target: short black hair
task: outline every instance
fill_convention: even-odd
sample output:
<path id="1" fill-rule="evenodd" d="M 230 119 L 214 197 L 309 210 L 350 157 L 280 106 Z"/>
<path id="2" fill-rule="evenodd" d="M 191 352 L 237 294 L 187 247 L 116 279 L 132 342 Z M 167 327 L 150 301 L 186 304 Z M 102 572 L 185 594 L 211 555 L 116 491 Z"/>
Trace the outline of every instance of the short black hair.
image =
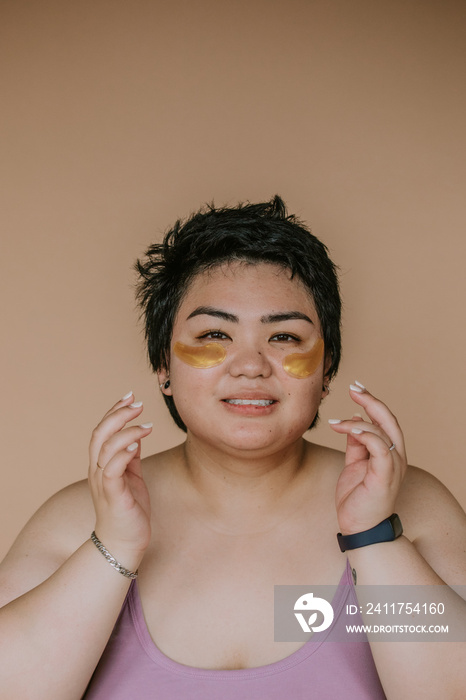
<path id="1" fill-rule="evenodd" d="M 326 376 L 330 380 L 337 372 L 341 356 L 341 302 L 336 267 L 329 257 L 327 247 L 310 232 L 309 228 L 294 215 L 289 215 L 282 199 L 277 194 L 269 203 L 241 203 L 234 207 L 217 208 L 212 204 L 207 205 L 184 221 L 180 220 L 166 233 L 162 242 L 151 245 L 146 251 L 145 258 L 136 262 L 135 266 L 138 276 L 136 295 L 144 320 L 149 360 L 154 372 L 170 367 L 170 347 L 174 322 L 183 297 L 194 277 L 200 273 L 227 262 L 242 261 L 254 264 L 272 263 L 290 271 L 291 278 L 297 276 L 304 284 L 313 299 L 321 325 L 326 356 L 331 361 Z M 163 396 L 176 425 L 186 432 L 186 427 L 178 413 L 172 396 Z"/>

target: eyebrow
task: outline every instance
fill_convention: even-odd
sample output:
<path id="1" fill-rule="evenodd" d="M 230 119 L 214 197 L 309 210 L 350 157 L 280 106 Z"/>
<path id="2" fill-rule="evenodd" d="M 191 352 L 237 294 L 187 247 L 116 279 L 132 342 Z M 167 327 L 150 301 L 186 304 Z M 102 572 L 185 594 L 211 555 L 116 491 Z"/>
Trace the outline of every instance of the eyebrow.
<path id="1" fill-rule="evenodd" d="M 194 311 L 189 314 L 188 319 L 201 315 L 207 315 L 230 322 L 239 323 L 239 317 L 233 314 L 210 306 L 199 306 Z M 279 313 L 266 315 L 261 317 L 261 323 L 268 324 L 292 320 L 305 320 L 313 325 L 313 321 L 305 314 L 299 311 L 288 311 Z"/>
<path id="2" fill-rule="evenodd" d="M 261 317 L 261 323 L 275 323 L 283 321 L 294 320 L 303 320 L 313 324 L 313 321 L 305 314 L 301 312 L 297 311 L 288 311 L 290 312 L 285 312 L 267 315 Z"/>

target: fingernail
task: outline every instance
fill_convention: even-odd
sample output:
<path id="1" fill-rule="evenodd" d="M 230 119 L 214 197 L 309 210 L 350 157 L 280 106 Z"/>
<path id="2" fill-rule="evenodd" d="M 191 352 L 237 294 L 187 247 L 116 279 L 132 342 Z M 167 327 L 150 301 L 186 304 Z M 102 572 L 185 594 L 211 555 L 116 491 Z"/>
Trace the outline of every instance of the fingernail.
<path id="1" fill-rule="evenodd" d="M 135 402 L 129 405 L 129 407 L 134 408 L 138 408 L 142 406 L 143 404 L 142 400 L 141 401 Z"/>
<path id="2" fill-rule="evenodd" d="M 354 428 L 350 431 L 354 434 L 359 434 L 363 433 L 363 430 L 361 430 L 357 428 Z"/>
<path id="3" fill-rule="evenodd" d="M 131 452 L 136 450 L 138 446 L 138 444 L 139 443 L 135 442 L 131 444 L 126 448 L 126 450 Z"/>
<path id="4" fill-rule="evenodd" d="M 131 391 L 129 392 L 123 396 L 121 400 L 123 401 L 126 400 L 132 396 L 133 392 Z"/>
<path id="5" fill-rule="evenodd" d="M 366 388 L 363 384 L 356 380 L 355 381 L 355 385 L 356 385 L 361 388 L 361 389 L 366 390 Z"/>
<path id="6" fill-rule="evenodd" d="M 358 386 L 351 384 L 350 385 L 350 390 L 351 390 L 358 393 L 363 393 L 364 391 L 364 389 Z"/>
<path id="7" fill-rule="evenodd" d="M 357 418 L 362 419 L 363 417 L 360 413 L 356 412 L 357 413 L 354 413 L 352 417 L 355 418 Z"/>
<path id="8" fill-rule="evenodd" d="M 342 422 L 340 419 L 328 419 L 328 423 L 331 424 L 338 424 Z"/>
<path id="9" fill-rule="evenodd" d="M 141 424 L 140 425 L 139 427 L 145 429 L 151 428 L 153 425 L 153 423 L 151 422 L 147 423 Z"/>

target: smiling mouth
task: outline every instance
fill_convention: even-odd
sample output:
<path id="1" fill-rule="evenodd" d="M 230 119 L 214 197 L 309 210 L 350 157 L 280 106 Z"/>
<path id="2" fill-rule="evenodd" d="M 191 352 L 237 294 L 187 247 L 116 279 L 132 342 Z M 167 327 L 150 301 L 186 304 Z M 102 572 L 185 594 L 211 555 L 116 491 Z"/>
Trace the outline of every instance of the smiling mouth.
<path id="1" fill-rule="evenodd" d="M 225 399 L 224 402 L 235 405 L 254 406 L 267 406 L 271 405 L 276 402 L 273 400 L 262 400 L 256 399 L 258 400 L 250 399 Z"/>

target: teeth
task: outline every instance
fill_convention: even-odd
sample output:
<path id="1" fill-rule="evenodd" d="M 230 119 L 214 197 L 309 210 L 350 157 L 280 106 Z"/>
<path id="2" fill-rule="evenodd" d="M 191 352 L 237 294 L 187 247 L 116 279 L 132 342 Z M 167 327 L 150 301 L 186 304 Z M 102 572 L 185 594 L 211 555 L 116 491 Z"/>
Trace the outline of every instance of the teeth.
<path id="1" fill-rule="evenodd" d="M 226 400 L 226 402 L 231 404 L 238 405 L 245 405 L 266 406 L 273 404 L 273 400 L 250 400 L 234 399 Z"/>

